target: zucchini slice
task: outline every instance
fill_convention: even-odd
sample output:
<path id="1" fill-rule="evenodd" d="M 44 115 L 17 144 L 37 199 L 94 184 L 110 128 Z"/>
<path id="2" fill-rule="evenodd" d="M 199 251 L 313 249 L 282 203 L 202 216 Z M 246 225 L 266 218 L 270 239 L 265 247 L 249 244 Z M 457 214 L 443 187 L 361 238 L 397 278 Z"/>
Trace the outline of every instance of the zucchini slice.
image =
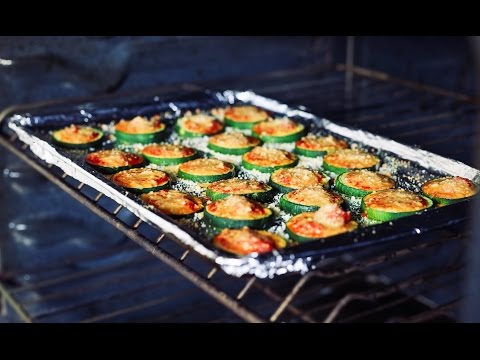
<path id="1" fill-rule="evenodd" d="M 395 182 L 391 177 L 367 170 L 353 170 L 339 175 L 336 179 L 335 186 L 338 191 L 349 196 L 359 197 L 363 197 L 374 191 L 391 189 L 395 188 Z"/>
<path id="2" fill-rule="evenodd" d="M 155 115 L 149 119 L 147 117 L 137 116 L 130 120 L 121 120 L 114 126 L 116 140 L 120 143 L 131 144 L 140 143 L 145 144 L 160 141 L 165 135 L 166 124 L 162 123 L 159 115 Z"/>
<path id="3" fill-rule="evenodd" d="M 315 212 L 307 212 L 299 214 L 291 218 L 286 224 L 286 232 L 290 238 L 299 242 L 305 242 L 319 240 L 346 232 L 352 231 L 357 228 L 357 223 L 354 221 L 350 221 L 350 213 L 342 210 L 338 205 L 330 204 L 321 208 Z"/>
<path id="4" fill-rule="evenodd" d="M 279 118 L 258 123 L 252 127 L 252 135 L 258 137 L 263 141 L 267 143 L 278 143 L 293 142 L 301 138 L 306 132 L 304 125 L 287 118 Z"/>
<path id="5" fill-rule="evenodd" d="M 304 168 L 294 167 L 296 168 L 287 168 L 279 169 L 273 172 L 270 178 L 270 185 L 280 191 L 286 193 L 298 189 L 311 186 L 320 185 L 325 185 L 329 182 L 329 177 L 322 173 L 312 170 Z"/>
<path id="6" fill-rule="evenodd" d="M 200 158 L 183 163 L 179 166 L 178 175 L 181 178 L 195 182 L 206 183 L 230 178 L 234 176 L 235 168 L 233 164 L 216 159 L 208 158 Z"/>
<path id="7" fill-rule="evenodd" d="M 300 213 L 316 211 L 323 206 L 330 204 L 343 204 L 343 199 L 341 196 L 328 191 L 321 186 L 316 186 L 308 187 L 296 190 L 283 195 L 280 199 L 280 208 L 289 213 L 295 215 Z"/>
<path id="8" fill-rule="evenodd" d="M 223 154 L 236 155 L 242 155 L 251 150 L 256 146 L 260 145 L 261 141 L 257 138 L 251 136 L 247 136 L 242 133 L 238 132 L 227 132 L 229 133 L 224 133 L 213 136 L 209 139 L 208 148 L 215 151 Z"/>
<path id="9" fill-rule="evenodd" d="M 256 123 L 264 121 L 268 119 L 268 113 L 261 109 L 254 106 L 244 105 L 246 106 L 236 106 L 227 108 L 224 113 L 224 121 L 227 126 L 229 126 L 240 129 L 251 129 Z"/>
<path id="10" fill-rule="evenodd" d="M 421 189 L 423 194 L 431 199 L 436 203 L 440 205 L 447 205 L 451 204 L 472 198 L 477 194 L 479 189 L 477 185 L 470 180 L 462 177 L 456 176 L 454 177 L 448 176 L 446 177 L 439 178 L 428 181 L 422 185 Z"/>
<path id="11" fill-rule="evenodd" d="M 298 157 L 292 153 L 279 149 L 260 147 L 255 147 L 254 149 L 242 156 L 242 166 L 249 170 L 257 170 L 264 173 L 270 173 L 281 168 L 287 168 L 296 166 L 298 163 Z"/>
<path id="12" fill-rule="evenodd" d="M 158 170 L 146 168 L 136 168 L 119 172 L 113 175 L 111 179 L 114 183 L 134 193 L 139 194 L 161 190 L 169 186 L 170 182 L 170 178 L 165 172 Z"/>
<path id="13" fill-rule="evenodd" d="M 380 221 L 389 221 L 403 217 L 413 215 L 432 206 L 433 203 L 431 199 L 402 189 L 390 189 L 371 193 L 362 199 L 361 208 L 366 214 L 368 218 Z"/>
<path id="14" fill-rule="evenodd" d="M 92 127 L 72 124 L 62 129 L 58 130 L 52 132 L 52 139 L 54 143 L 61 146 L 66 148 L 79 149 L 85 149 L 99 145 L 102 142 L 104 134 L 101 130 Z"/>
<path id="15" fill-rule="evenodd" d="M 240 229 L 224 229 L 213 239 L 213 243 L 217 248 L 236 255 L 247 255 L 253 253 L 267 253 L 277 249 L 285 248 L 287 244 L 287 240 L 276 234 L 270 233 L 264 230 L 255 230 L 247 227 L 244 227 Z"/>
<path id="16" fill-rule="evenodd" d="M 186 115 L 178 119 L 175 126 L 175 130 L 180 136 L 185 138 L 196 137 L 209 136 L 214 135 L 223 131 L 224 127 L 223 123 L 217 119 L 213 116 L 202 113 L 198 113 L 200 114 Z"/>
<path id="17" fill-rule="evenodd" d="M 89 165 L 99 171 L 106 174 L 112 174 L 117 172 L 133 168 L 142 167 L 146 162 L 142 156 L 116 149 L 111 150 L 101 150 L 96 152 L 90 153 L 86 156 L 85 161 Z"/>
<path id="18" fill-rule="evenodd" d="M 139 196 L 145 202 L 164 214 L 172 216 L 187 216 L 203 210 L 204 206 L 200 198 L 191 195 L 177 190 L 159 190 L 161 191 L 152 192 L 145 194 Z"/>
<path id="19" fill-rule="evenodd" d="M 349 146 L 347 142 L 343 140 L 338 139 L 330 135 L 321 137 L 319 137 L 309 134 L 296 142 L 294 152 L 297 154 L 309 157 L 323 157 L 324 155 L 332 153 L 336 151 L 348 148 Z"/>
<path id="20" fill-rule="evenodd" d="M 233 195 L 223 199 L 215 201 L 207 205 L 205 209 L 205 218 L 214 226 L 221 228 L 241 228 L 245 226 L 258 229 L 266 228 L 274 215 L 271 209 L 264 207 L 259 203 L 243 196 Z"/>
<path id="21" fill-rule="evenodd" d="M 271 186 L 259 181 L 251 179 L 247 179 L 231 178 L 233 179 L 221 180 L 210 184 L 206 190 L 206 195 L 212 200 L 217 200 L 225 198 L 232 195 L 242 195 L 260 202 L 269 202 L 273 197 L 273 190 Z"/>
<path id="22" fill-rule="evenodd" d="M 164 166 L 180 164 L 194 159 L 197 157 L 197 152 L 195 149 L 188 147 L 179 145 L 165 144 L 153 144 L 145 147 L 142 151 L 143 156 L 148 159 L 151 163 Z"/>
<path id="23" fill-rule="evenodd" d="M 370 170 L 374 170 L 376 166 L 380 163 L 380 159 L 374 155 L 358 149 L 345 149 L 339 150 L 331 154 L 325 155 L 323 161 L 323 168 L 328 171 L 338 174 L 341 174 L 350 170 L 363 169 Z"/>

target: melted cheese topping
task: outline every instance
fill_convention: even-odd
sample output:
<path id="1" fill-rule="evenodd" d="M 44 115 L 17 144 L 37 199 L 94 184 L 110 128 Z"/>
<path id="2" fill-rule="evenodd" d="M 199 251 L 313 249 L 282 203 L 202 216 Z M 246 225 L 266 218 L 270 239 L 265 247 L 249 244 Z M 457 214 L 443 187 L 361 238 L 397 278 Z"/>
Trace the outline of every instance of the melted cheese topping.
<path id="1" fill-rule="evenodd" d="M 343 174 L 341 178 L 341 182 L 350 187 L 357 189 L 370 191 L 374 191 L 390 189 L 394 188 L 395 184 L 394 180 L 387 176 L 370 171 L 366 170 L 357 170 Z"/>
<path id="2" fill-rule="evenodd" d="M 263 218 L 271 213 L 270 209 L 265 208 L 259 203 L 245 197 L 236 195 L 233 195 L 226 198 L 210 203 L 207 207 L 207 211 L 213 215 L 224 218 L 239 220 L 251 220 Z"/>
<path id="3" fill-rule="evenodd" d="M 230 133 L 225 133 L 213 136 L 208 142 L 212 144 L 220 147 L 227 148 L 244 148 L 249 147 L 256 146 L 260 143 L 259 139 L 249 136 L 247 136 L 240 132 L 228 132 Z"/>
<path id="4" fill-rule="evenodd" d="M 336 167 L 352 169 L 370 168 L 376 165 L 380 162 L 380 159 L 374 155 L 368 153 L 358 149 L 343 149 L 327 155 L 324 158 L 324 162 Z"/>
<path id="5" fill-rule="evenodd" d="M 102 150 L 92 153 L 88 154 L 85 160 L 88 163 L 99 166 L 116 168 L 114 167 L 132 166 L 140 164 L 144 161 L 142 156 L 130 153 L 115 149 L 111 150 Z"/>
<path id="6" fill-rule="evenodd" d="M 428 202 L 420 196 L 414 193 L 401 189 L 394 189 L 390 190 L 384 190 L 370 194 L 363 198 L 363 200 L 366 206 L 372 209 L 394 213 L 418 211 L 427 208 Z"/>
<path id="7" fill-rule="evenodd" d="M 212 159 L 200 158 L 202 159 L 197 159 L 186 162 L 180 165 L 179 169 L 186 173 L 194 175 L 220 175 L 225 174 L 233 170 L 233 165 L 229 163 L 216 159 Z"/>
<path id="8" fill-rule="evenodd" d="M 317 212 L 308 212 L 297 215 L 291 218 L 286 225 L 291 231 L 300 236 L 316 239 L 323 238 L 351 231 L 357 228 L 357 223 L 353 221 L 349 221 L 350 216 L 348 212 L 334 210 L 327 208 L 327 215 L 317 215 Z M 322 222 L 316 221 L 321 220 Z"/>
<path id="9" fill-rule="evenodd" d="M 73 124 L 63 129 L 53 132 L 54 138 L 59 141 L 72 144 L 86 144 L 92 142 L 96 140 L 101 136 L 101 132 L 98 130 L 90 127 L 84 126 L 78 126 Z"/>
<path id="10" fill-rule="evenodd" d="M 147 203 L 153 206 L 158 210 L 168 215 L 187 215 L 192 214 L 203 209 L 202 201 L 197 197 L 175 190 L 161 190 L 159 191 L 141 195 L 140 198 Z"/>
<path id="11" fill-rule="evenodd" d="M 313 220 L 318 223 L 327 227 L 339 228 L 345 226 L 350 220 L 350 213 L 345 211 L 337 204 L 327 204 L 322 207 L 314 213 Z"/>
<path id="12" fill-rule="evenodd" d="M 254 106 L 237 106 L 235 107 L 227 108 L 224 113 L 224 117 L 236 122 L 252 123 L 261 121 L 266 120 L 268 116 L 267 112 Z"/>
<path id="13" fill-rule="evenodd" d="M 143 154 L 161 158 L 181 158 L 191 156 L 195 154 L 196 150 L 192 148 L 179 145 L 165 144 L 154 144 L 146 146 L 143 150 Z"/>
<path id="14" fill-rule="evenodd" d="M 225 194 L 233 194 L 237 195 L 250 194 L 254 193 L 267 191 L 271 189 L 271 187 L 262 182 L 255 180 L 251 179 L 247 179 L 231 178 L 233 179 L 222 180 L 212 183 L 208 188 L 209 190 Z"/>
<path id="15" fill-rule="evenodd" d="M 310 134 L 296 142 L 295 147 L 307 150 L 318 151 L 326 151 L 327 153 L 331 153 L 335 151 L 348 148 L 348 144 L 346 141 L 338 139 L 330 135 L 323 137 L 318 137 Z"/>
<path id="16" fill-rule="evenodd" d="M 241 229 L 223 229 L 221 233 L 216 236 L 213 241 L 214 245 L 226 251 L 232 252 L 236 254 L 247 255 L 255 252 L 258 253 L 262 253 L 271 252 L 272 250 L 285 247 L 286 241 L 278 235 L 269 233 L 264 230 L 256 230 L 245 227 Z"/>
<path id="17" fill-rule="evenodd" d="M 205 134 L 214 134 L 220 132 L 223 128 L 223 124 L 219 120 L 212 116 L 205 114 L 200 113 L 200 114 L 191 115 L 182 117 L 183 118 L 178 119 L 178 125 L 186 130 L 190 132 Z"/>
<path id="18" fill-rule="evenodd" d="M 262 122 L 253 126 L 252 131 L 259 135 L 276 136 L 284 136 L 292 134 L 299 132 L 304 129 L 304 126 L 295 122 L 290 119 L 286 118 L 281 118 Z"/>
<path id="19" fill-rule="evenodd" d="M 422 191 L 429 196 L 446 199 L 460 199 L 470 197 L 475 195 L 478 191 L 478 190 L 474 183 L 469 180 L 465 178 L 456 176 L 457 177 L 448 177 L 437 179 L 431 180 L 426 183 L 422 186 Z"/>
<path id="20" fill-rule="evenodd" d="M 283 186 L 295 189 L 303 188 L 305 187 L 324 184 L 327 179 L 319 173 L 309 169 L 303 168 L 290 168 L 286 169 L 279 169 L 272 173 L 271 180 L 276 183 Z"/>
<path id="21" fill-rule="evenodd" d="M 115 129 L 122 132 L 132 134 L 142 134 L 155 132 L 161 130 L 165 128 L 165 124 L 162 123 L 159 114 L 149 119 L 145 117 L 137 116 L 131 120 L 126 120 L 122 119 L 115 125 Z"/>
<path id="22" fill-rule="evenodd" d="M 290 164 L 294 162 L 297 158 L 295 155 L 291 153 L 284 150 L 271 148 L 260 147 L 256 147 L 249 152 L 243 155 L 243 158 L 248 162 L 254 165 L 261 166 L 277 166 Z"/>
<path id="23" fill-rule="evenodd" d="M 314 186 L 310 187 L 307 187 L 293 191 L 285 195 L 285 199 L 291 202 L 302 205 L 309 206 L 317 206 L 322 207 L 329 204 L 340 204 L 343 202 L 343 198 L 339 195 L 330 192 L 326 190 L 321 186 Z"/>
<path id="24" fill-rule="evenodd" d="M 138 169 L 132 169 L 120 172 L 112 176 L 112 181 L 118 185 L 122 187 L 140 189 L 153 188 L 159 186 L 164 185 L 168 183 L 169 179 L 168 175 L 162 171 L 153 169 L 145 168 L 140 168 Z"/>

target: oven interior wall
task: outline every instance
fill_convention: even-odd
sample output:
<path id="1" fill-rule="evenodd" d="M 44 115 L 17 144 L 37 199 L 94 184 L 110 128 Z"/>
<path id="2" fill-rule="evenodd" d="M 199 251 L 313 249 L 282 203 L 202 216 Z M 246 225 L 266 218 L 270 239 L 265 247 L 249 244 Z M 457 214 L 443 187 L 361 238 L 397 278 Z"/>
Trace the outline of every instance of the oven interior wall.
<path id="1" fill-rule="evenodd" d="M 164 84 L 244 77 L 279 70 L 329 63 L 341 63 L 346 61 L 347 37 L 332 37 L 306 36 L 286 37 L 254 37 L 158 36 L 114 37 L 104 36 L 76 37 L 5 37 L 0 37 L 0 107 L 18 103 L 24 103 L 54 98 L 64 98 L 156 86 Z M 393 75 L 465 93 L 474 93 L 474 70 L 471 51 L 467 37 L 452 37 L 412 36 L 400 37 L 358 36 L 354 39 L 354 52 L 353 61 L 356 65 L 387 72 Z"/>

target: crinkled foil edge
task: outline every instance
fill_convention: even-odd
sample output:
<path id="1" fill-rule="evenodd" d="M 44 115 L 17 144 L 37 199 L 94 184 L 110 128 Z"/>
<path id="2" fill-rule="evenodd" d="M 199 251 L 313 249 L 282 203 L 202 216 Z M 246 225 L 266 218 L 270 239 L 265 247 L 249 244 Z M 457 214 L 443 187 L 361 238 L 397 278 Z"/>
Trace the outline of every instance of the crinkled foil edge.
<path id="1" fill-rule="evenodd" d="M 231 258 L 219 255 L 205 246 L 178 226 L 160 217 L 108 185 L 103 181 L 60 154 L 56 150 L 53 146 L 24 130 L 20 124 L 25 123 L 21 121 L 11 121 L 8 126 L 18 135 L 20 140 L 29 145 L 32 152 L 41 159 L 60 168 L 68 175 L 90 186 L 129 210 L 143 221 L 158 227 L 169 237 L 173 237 L 188 246 L 201 255 L 213 261 L 221 267 L 227 274 L 238 277 L 248 274 L 261 278 L 269 278 L 291 272 L 305 273 L 313 267 L 310 258 L 303 258 L 292 255 L 284 256 L 275 251 L 268 261 L 260 261 L 255 254 L 241 258 Z M 233 103 L 238 100 L 262 107 L 273 112 L 282 113 L 288 116 L 298 116 L 313 122 L 316 126 L 376 148 L 389 151 L 407 160 L 417 162 L 424 167 L 442 171 L 448 174 L 462 176 L 480 184 L 480 172 L 458 161 L 442 157 L 424 150 L 415 149 L 392 140 L 364 131 L 342 126 L 302 110 L 292 108 L 275 100 L 258 95 L 251 91 L 243 91 L 227 90 L 211 94 L 220 100 L 229 103 Z"/>

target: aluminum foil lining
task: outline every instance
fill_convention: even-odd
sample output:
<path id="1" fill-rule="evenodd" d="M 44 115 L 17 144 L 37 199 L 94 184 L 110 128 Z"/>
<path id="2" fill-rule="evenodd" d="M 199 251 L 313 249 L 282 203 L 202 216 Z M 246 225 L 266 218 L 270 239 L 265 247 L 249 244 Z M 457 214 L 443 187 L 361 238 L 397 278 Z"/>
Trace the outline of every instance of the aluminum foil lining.
<path id="1" fill-rule="evenodd" d="M 208 247 L 190 231 L 164 217 L 154 213 L 137 201 L 122 193 L 119 189 L 112 186 L 93 172 L 83 167 L 60 152 L 46 141 L 35 135 L 30 129 L 40 125 L 38 118 L 25 115 L 14 115 L 9 120 L 8 125 L 18 136 L 20 140 L 29 145 L 33 153 L 43 160 L 60 168 L 68 175 L 90 186 L 129 210 L 143 221 L 160 228 L 166 235 L 176 239 L 217 264 L 228 274 L 238 277 L 248 274 L 261 278 L 270 278 L 287 273 L 305 273 L 316 266 L 311 256 L 306 256 L 302 253 L 297 255 L 294 250 L 287 253 L 275 251 L 267 256 L 259 256 L 255 254 L 243 257 L 226 256 Z M 352 141 L 364 144 L 373 148 L 395 154 L 398 158 L 408 160 L 418 164 L 422 167 L 440 173 L 465 177 L 480 184 L 480 171 L 458 161 L 442 157 L 424 150 L 416 149 L 368 132 L 340 125 L 302 110 L 292 108 L 275 100 L 258 95 L 251 91 L 243 91 L 227 90 L 222 92 L 205 91 L 207 95 L 224 105 L 242 102 L 252 104 L 273 112 L 287 116 L 302 119 L 316 127 L 347 138 Z M 164 103 L 167 108 L 177 114 L 182 106 L 172 101 Z M 83 109 L 79 111 L 88 120 L 91 116 L 88 111 Z M 160 101 L 157 97 L 153 101 Z"/>

